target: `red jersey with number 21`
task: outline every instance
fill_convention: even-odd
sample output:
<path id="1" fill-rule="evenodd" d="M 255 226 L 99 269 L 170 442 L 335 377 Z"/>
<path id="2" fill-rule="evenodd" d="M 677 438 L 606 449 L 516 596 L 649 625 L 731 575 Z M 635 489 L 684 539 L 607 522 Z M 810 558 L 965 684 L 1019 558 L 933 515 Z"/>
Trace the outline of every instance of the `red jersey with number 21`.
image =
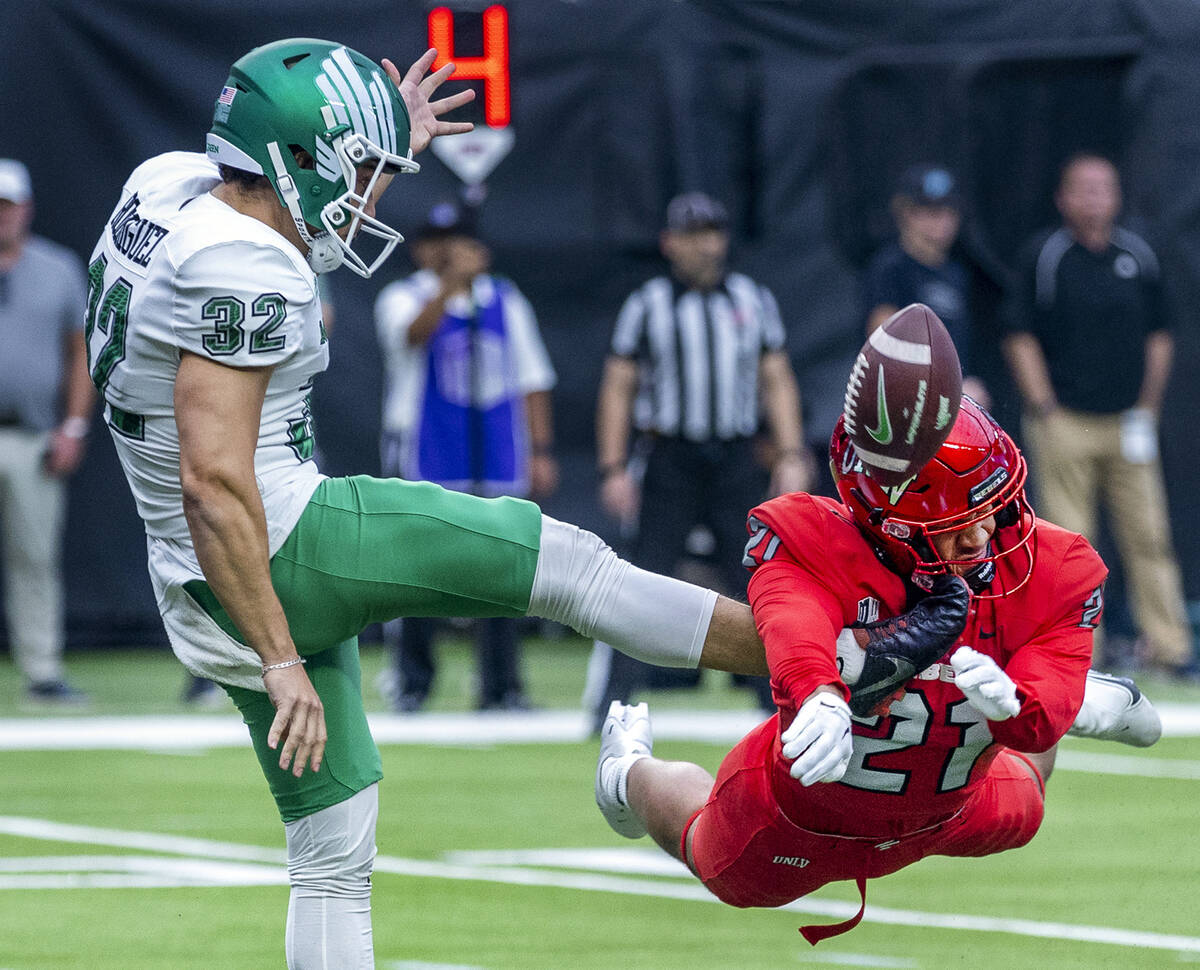
<path id="1" fill-rule="evenodd" d="M 1083 537 L 1038 520 L 1035 568 L 1028 582 L 1004 598 L 983 600 L 973 597 L 965 631 L 944 658 L 912 682 L 884 716 L 854 720 L 854 754 L 843 781 L 803 787 L 790 776 L 776 739 L 772 777 L 775 797 L 792 823 L 816 831 L 849 835 L 898 835 L 946 819 L 959 809 L 1003 745 L 1025 752 L 1046 751 L 1067 731 L 1080 708 L 1092 652 L 1092 634 L 1102 611 L 1103 562 Z M 842 628 L 897 615 L 910 607 L 906 584 L 883 564 L 842 505 L 831 499 L 794 492 L 763 504 L 751 512 L 746 562 L 753 570 L 747 591 L 767 656 L 782 727 L 790 724 L 800 704 L 821 684 L 841 685 L 836 662 L 835 640 Z M 962 644 L 991 656 L 1016 684 L 1021 710 L 1015 718 L 989 723 L 955 687 L 947 658 Z M 1028 560 L 1019 552 L 998 561 L 992 589 L 1013 588 L 1023 574 Z"/>

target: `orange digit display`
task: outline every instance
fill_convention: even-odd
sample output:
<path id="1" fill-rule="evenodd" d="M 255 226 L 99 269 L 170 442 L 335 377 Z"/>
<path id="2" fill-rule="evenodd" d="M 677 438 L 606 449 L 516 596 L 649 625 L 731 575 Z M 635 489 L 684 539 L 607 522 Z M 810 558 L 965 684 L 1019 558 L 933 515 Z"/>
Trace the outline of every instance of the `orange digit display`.
<path id="1" fill-rule="evenodd" d="M 462 80 L 482 80 L 484 84 L 484 113 L 486 124 L 494 129 L 508 126 L 511 119 L 509 65 L 508 20 L 506 7 L 494 4 L 485 10 L 482 17 L 483 35 L 483 55 L 478 57 L 459 57 L 455 55 L 453 12 L 447 7 L 437 7 L 428 16 L 429 45 L 437 49 L 438 54 L 432 70 L 436 70 L 449 61 L 455 62 L 455 70 L 450 77 Z"/>

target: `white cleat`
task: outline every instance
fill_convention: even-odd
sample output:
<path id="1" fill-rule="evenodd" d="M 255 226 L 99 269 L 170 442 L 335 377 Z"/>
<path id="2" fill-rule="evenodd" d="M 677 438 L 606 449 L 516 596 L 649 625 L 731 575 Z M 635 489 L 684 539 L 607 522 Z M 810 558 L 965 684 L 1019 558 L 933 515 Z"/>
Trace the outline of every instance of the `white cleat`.
<path id="1" fill-rule="evenodd" d="M 1144 696 L 1132 680 L 1089 670 L 1087 674 L 1084 703 L 1072 726 L 1067 733 L 1073 736 L 1113 741 L 1139 747 L 1149 747 L 1158 741 L 1162 732 L 1161 720 L 1150 700 Z"/>
<path id="2" fill-rule="evenodd" d="M 613 700 L 600 732 L 601 742 L 595 779 L 595 796 L 597 805 L 611 828 L 625 838 L 636 839 L 646 834 L 646 827 L 627 803 L 627 781 L 630 768 L 637 761 L 651 755 L 653 742 L 648 707 L 644 702 L 631 706 Z"/>

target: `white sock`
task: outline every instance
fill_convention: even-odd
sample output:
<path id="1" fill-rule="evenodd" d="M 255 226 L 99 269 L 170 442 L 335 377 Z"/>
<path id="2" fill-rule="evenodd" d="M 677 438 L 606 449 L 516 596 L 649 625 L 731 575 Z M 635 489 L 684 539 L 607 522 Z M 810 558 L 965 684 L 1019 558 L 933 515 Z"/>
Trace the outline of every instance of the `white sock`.
<path id="1" fill-rule="evenodd" d="M 696 668 L 718 596 L 715 592 L 640 569 L 621 559 L 594 534 L 543 515 L 541 543 L 528 613 L 564 623 L 585 636 L 604 641 L 632 657 L 658 665 Z"/>
<path id="2" fill-rule="evenodd" d="M 374 970 L 370 896 L 370 876 L 375 853 L 375 831 L 378 814 L 378 787 L 375 783 L 345 801 L 286 824 L 289 876 L 292 883 L 286 929 L 286 956 L 288 970 Z"/>
<path id="3" fill-rule="evenodd" d="M 601 767 L 601 783 L 607 792 L 615 797 L 620 804 L 629 806 L 627 795 L 629 771 L 636 762 L 650 756 L 644 753 L 631 753 L 618 757 L 607 759 Z"/>

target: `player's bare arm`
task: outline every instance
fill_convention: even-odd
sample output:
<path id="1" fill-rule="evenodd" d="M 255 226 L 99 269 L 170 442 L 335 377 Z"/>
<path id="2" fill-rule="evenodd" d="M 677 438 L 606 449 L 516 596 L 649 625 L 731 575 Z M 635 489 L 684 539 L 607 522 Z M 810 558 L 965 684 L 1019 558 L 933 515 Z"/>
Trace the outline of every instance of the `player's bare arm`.
<path id="1" fill-rule="evenodd" d="M 766 676 L 770 674 L 763 645 L 759 637 L 750 606 L 720 595 L 716 603 L 699 662 L 700 667 L 740 674 Z"/>
<path id="2" fill-rule="evenodd" d="M 455 122 L 439 120 L 441 116 L 472 101 L 475 96 L 474 90 L 469 88 L 450 96 L 431 102 L 430 97 L 454 71 L 454 65 L 451 61 L 426 77 L 427 72 L 437 58 L 437 50 L 430 48 L 402 76 L 393 62 L 385 58 L 380 64 L 396 86 L 408 110 L 410 122 L 410 146 L 412 154 L 416 155 L 426 148 L 434 137 L 470 132 L 474 126 L 469 122 Z"/>
<path id="3" fill-rule="evenodd" d="M 184 352 L 177 374 L 174 398 L 180 445 L 180 475 L 185 513 L 199 563 L 212 590 L 265 667 L 298 658 L 284 612 L 271 584 L 266 519 L 253 468 L 262 407 L 271 373 L 269 368 L 235 369 Z M 307 763 L 319 770 L 327 737 L 323 707 L 301 663 L 264 672 L 264 684 L 277 713 L 267 741 L 274 748 L 283 742 L 279 766 L 300 777 Z"/>

